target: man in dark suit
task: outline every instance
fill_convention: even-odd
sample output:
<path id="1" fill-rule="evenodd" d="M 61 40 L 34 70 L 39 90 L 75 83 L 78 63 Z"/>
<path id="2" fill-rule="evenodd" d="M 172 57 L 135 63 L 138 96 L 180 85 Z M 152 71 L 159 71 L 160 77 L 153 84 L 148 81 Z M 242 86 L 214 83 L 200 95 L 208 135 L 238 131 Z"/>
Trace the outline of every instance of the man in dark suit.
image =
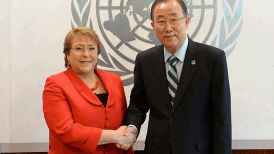
<path id="1" fill-rule="evenodd" d="M 185 3 L 181 0 L 157 0 L 152 5 L 151 12 L 152 26 L 157 37 L 163 45 L 157 46 L 146 51 L 139 53 L 136 58 L 134 72 L 134 86 L 131 93 L 130 100 L 130 104 L 127 110 L 126 123 L 129 126 L 126 133 L 135 133 L 139 131 L 146 117 L 146 113 L 150 110 L 148 127 L 145 145 L 145 153 L 154 154 L 231 154 L 231 103 L 227 67 L 225 53 L 221 50 L 214 47 L 195 42 L 186 36 L 186 31 L 188 28 L 190 20 Z"/>

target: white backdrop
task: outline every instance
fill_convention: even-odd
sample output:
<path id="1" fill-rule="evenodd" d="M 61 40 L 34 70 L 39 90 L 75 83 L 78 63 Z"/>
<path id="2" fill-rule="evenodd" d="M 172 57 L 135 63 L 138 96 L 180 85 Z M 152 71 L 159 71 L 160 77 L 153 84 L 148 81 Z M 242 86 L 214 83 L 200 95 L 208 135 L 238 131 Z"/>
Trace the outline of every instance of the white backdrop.
<path id="1" fill-rule="evenodd" d="M 0 39 L 1 45 L 0 56 L 0 143 L 33 143 L 48 142 L 48 130 L 43 116 L 42 107 L 42 93 L 44 84 L 47 77 L 65 70 L 62 51 L 64 38 L 67 33 L 72 29 L 71 24 L 75 26 L 76 24 L 72 15 L 72 2 L 67 0 L 50 1 L 46 0 L 0 0 Z M 273 37 L 274 33 L 273 27 L 274 23 L 273 8 L 274 4 L 274 0 L 242 0 L 242 13 L 240 18 L 243 22 L 242 28 L 239 35 L 235 40 L 236 45 L 234 50 L 227 58 L 232 100 L 232 109 L 233 141 L 241 140 L 246 141 L 259 141 L 254 143 L 259 146 L 261 141 L 274 141 L 274 62 L 273 63 L 274 53 L 272 47 L 274 41 Z M 218 12 L 215 27 L 207 43 L 210 44 L 216 36 L 220 34 L 221 21 L 224 16 L 223 6 L 232 0 L 218 0 Z M 111 53 L 111 49 L 108 45 L 98 27 L 95 5 L 97 1 L 91 0 L 91 8 L 89 13 L 94 28 L 97 32 L 106 50 Z M 141 133 L 138 139 L 140 141 L 145 141 L 147 122 L 142 127 Z M 128 64 L 116 55 L 116 59 L 131 71 L 132 71 L 134 64 Z M 125 86 L 127 98 L 128 100 L 132 85 Z M 236 148 L 254 148 L 241 144 Z M 125 75 L 122 79 L 130 78 L 133 75 Z M 135 55 L 131 53 L 128 57 L 134 59 Z M 194 40 L 201 42 L 203 40 L 196 37 Z M 240 0 L 237 0 L 235 6 L 240 5 Z M 238 27 L 240 23 L 239 21 L 232 31 Z M 122 51 L 126 52 L 126 47 L 121 47 Z M 189 33 L 193 33 L 193 29 L 189 28 Z M 141 48 L 147 48 L 152 45 L 146 45 Z M 88 6 L 88 2 L 83 8 L 85 10 Z M 202 31 L 196 35 L 204 35 Z M 236 8 L 233 12 L 230 8 L 231 12 L 235 14 Z M 113 35 L 113 40 L 118 40 Z M 108 17 L 102 16 L 102 20 Z M 270 148 L 274 148 L 274 144 L 272 144 Z M 115 65 L 114 70 L 119 68 Z M 195 19 L 191 25 L 195 24 Z M 113 59 L 109 62 L 114 63 Z M 99 68 L 106 69 L 104 66 Z M 108 35 L 112 34 L 106 31 Z M 77 4 L 76 0 L 73 3 Z M 90 25 L 89 20 L 87 25 Z"/>

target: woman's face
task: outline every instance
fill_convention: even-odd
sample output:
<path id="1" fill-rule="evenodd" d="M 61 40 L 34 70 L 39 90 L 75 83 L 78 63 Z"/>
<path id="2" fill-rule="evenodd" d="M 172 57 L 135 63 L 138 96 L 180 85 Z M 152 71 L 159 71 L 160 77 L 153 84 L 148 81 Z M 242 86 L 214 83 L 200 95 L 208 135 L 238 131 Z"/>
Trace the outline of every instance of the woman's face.
<path id="1" fill-rule="evenodd" d="M 80 35 L 75 37 L 72 43 L 69 55 L 67 55 L 67 58 L 70 63 L 71 67 L 77 75 L 90 75 L 90 73 L 93 73 L 98 60 L 98 49 L 96 44 L 94 40 L 93 40 L 89 37 L 84 35 Z"/>

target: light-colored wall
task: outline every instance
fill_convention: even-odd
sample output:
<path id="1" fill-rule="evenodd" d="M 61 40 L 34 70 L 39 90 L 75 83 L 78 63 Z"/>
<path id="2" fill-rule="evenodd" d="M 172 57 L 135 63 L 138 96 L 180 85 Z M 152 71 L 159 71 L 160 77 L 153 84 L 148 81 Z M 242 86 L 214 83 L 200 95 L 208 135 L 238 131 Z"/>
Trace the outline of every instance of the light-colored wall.
<path id="1" fill-rule="evenodd" d="M 71 1 L 65 0 L 52 1 L 44 0 L 0 0 L 0 43 L 1 41 L 0 59 L 0 143 L 31 143 L 48 142 L 48 130 L 43 116 L 42 107 L 42 93 L 44 84 L 47 77 L 65 70 L 62 51 L 64 38 L 68 31 L 71 30 L 71 23 L 73 18 L 71 14 Z M 252 0 L 242 0 L 243 6 L 242 14 L 243 26 L 238 38 L 235 49 L 227 59 L 231 89 L 232 99 L 232 108 L 233 140 L 274 140 L 274 95 L 274 66 L 273 37 L 274 31 L 273 27 L 274 21 L 273 11 L 274 1 L 270 0 L 264 0 L 260 1 Z M 97 20 L 94 20 L 93 25 L 98 34 L 108 50 L 110 50 L 98 28 Z M 138 141 L 144 141 L 147 127 L 146 122 L 142 128 Z M 129 99 L 130 92 L 132 85 L 125 87 L 127 99 Z M 91 18 L 96 18 L 96 13 L 95 9 L 91 9 L 90 14 Z M 218 16 L 215 27 L 219 28 L 222 16 Z M 218 0 L 218 11 L 222 12 L 222 3 Z M 219 34 L 219 29 L 214 29 L 213 34 Z M 94 6 L 96 1 L 92 1 L 92 6 Z M 214 39 L 210 37 L 210 42 Z M 236 6 L 240 1 L 237 0 Z"/>
<path id="2" fill-rule="evenodd" d="M 42 110 L 42 92 L 46 77 L 47 77 L 63 70 L 64 70 L 63 63 L 62 44 L 65 34 L 70 30 L 69 26 L 65 26 L 65 21 L 69 22 L 69 17 L 67 17 L 67 13 L 69 10 L 70 4 L 64 5 L 67 1 L 66 0 L 60 1 L 38 1 L 22 0 L 18 1 L 12 0 L 10 3 L 10 40 L 11 44 L 10 48 L 11 62 L 11 99 L 10 104 L 11 108 L 11 137 L 12 143 L 37 142 L 44 142 L 48 141 L 48 129 L 45 123 Z"/>
<path id="3" fill-rule="evenodd" d="M 0 126 L 0 142 L 11 142 L 11 118 L 10 114 L 11 110 L 10 106 L 11 102 L 10 91 L 11 93 L 10 82 L 11 77 L 10 75 L 11 67 L 10 63 L 11 59 L 10 50 L 10 21 L 9 23 L 10 16 L 9 11 L 10 13 L 9 1 L 5 0 L 0 0 L 0 43 L 1 41 L 0 58 Z"/>
<path id="4" fill-rule="evenodd" d="M 244 22 L 242 30 L 237 41 L 237 45 L 235 50 L 228 58 L 229 75 L 232 95 L 232 105 L 233 139 L 245 140 L 264 139 L 274 139 L 274 86 L 274 64 L 273 57 L 274 59 L 273 44 L 274 40 L 273 36 L 274 32 L 273 26 L 274 22 L 273 10 L 272 8 L 274 1 L 269 0 L 257 1 L 249 1 L 245 0 L 243 3 L 243 18 Z"/>

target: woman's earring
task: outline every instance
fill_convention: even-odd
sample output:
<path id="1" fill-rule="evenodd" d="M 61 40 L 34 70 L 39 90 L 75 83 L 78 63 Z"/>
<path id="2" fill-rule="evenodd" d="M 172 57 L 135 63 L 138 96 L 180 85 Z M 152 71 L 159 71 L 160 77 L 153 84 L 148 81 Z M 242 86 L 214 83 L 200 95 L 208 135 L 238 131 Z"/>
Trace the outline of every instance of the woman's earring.
<path id="1" fill-rule="evenodd" d="M 67 64 L 68 64 L 69 67 L 70 65 L 70 61 L 69 60 Z"/>

